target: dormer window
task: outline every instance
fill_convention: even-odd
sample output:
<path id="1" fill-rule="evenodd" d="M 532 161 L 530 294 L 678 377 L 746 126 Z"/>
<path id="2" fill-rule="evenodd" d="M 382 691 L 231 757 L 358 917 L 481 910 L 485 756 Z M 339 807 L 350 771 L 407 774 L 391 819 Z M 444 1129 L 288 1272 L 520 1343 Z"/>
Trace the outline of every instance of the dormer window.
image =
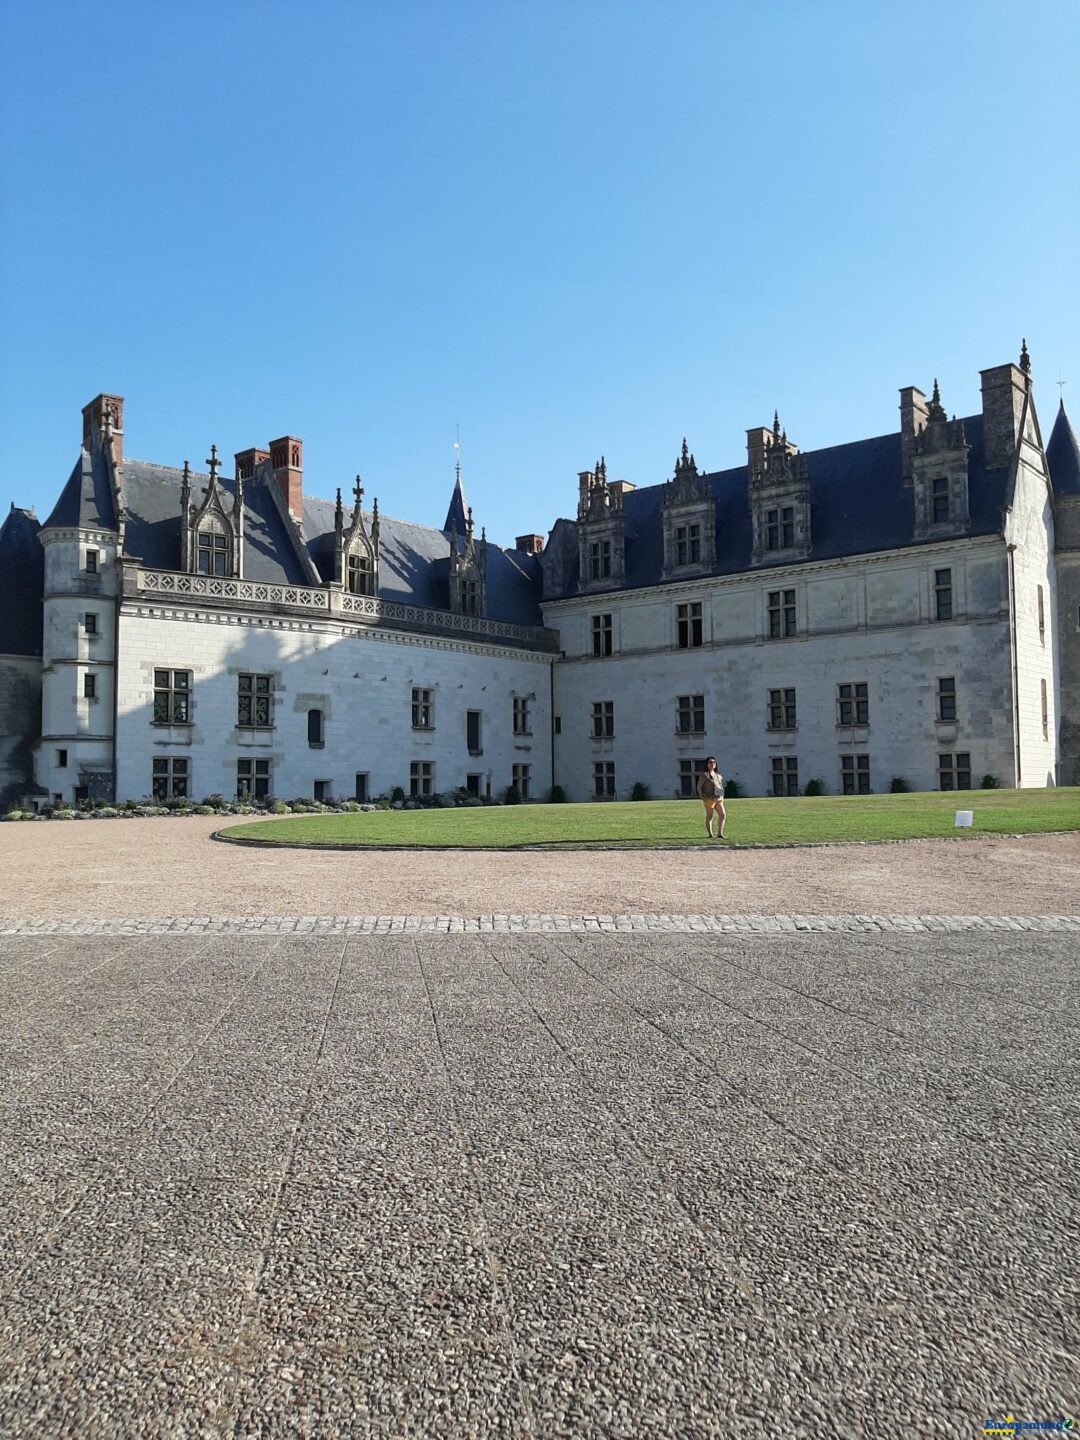
<path id="1" fill-rule="evenodd" d="M 348 594 L 373 596 L 375 592 L 375 571 L 373 557 L 367 553 L 349 554 L 347 560 L 346 583 Z"/>
<path id="2" fill-rule="evenodd" d="M 611 577 L 611 544 L 609 540 L 591 542 L 589 549 L 590 573 L 590 579 L 594 580 Z"/>
<path id="3" fill-rule="evenodd" d="M 478 579 L 468 578 L 462 578 L 460 582 L 460 591 L 461 613 L 468 615 L 477 615 L 481 614 L 480 597 L 480 585 Z"/>
<path id="4" fill-rule="evenodd" d="M 794 546 L 795 516 L 794 506 L 786 506 L 767 510 L 765 531 L 766 537 L 766 551 L 776 551 L 782 549 L 789 549 Z"/>
<path id="5" fill-rule="evenodd" d="M 700 524 L 678 525 L 675 530 L 676 566 L 681 566 L 701 564 L 701 528 Z"/>
<path id="6" fill-rule="evenodd" d="M 228 538 L 223 534 L 215 530 L 203 529 L 198 532 L 197 543 L 197 570 L 199 574 L 224 577 L 228 572 Z"/>

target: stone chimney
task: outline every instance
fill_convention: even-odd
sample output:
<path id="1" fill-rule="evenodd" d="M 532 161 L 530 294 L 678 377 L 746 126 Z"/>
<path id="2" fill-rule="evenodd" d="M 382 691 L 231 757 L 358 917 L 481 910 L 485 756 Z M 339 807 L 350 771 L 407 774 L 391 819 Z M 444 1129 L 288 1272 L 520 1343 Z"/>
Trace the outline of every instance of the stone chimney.
<path id="1" fill-rule="evenodd" d="M 516 537 L 515 542 L 515 550 L 532 555 L 538 555 L 544 550 L 544 536 L 537 534 L 529 534 Z"/>
<path id="2" fill-rule="evenodd" d="M 912 476 L 912 459 L 917 438 L 925 428 L 928 421 L 928 411 L 925 394 L 916 387 L 902 387 L 900 391 L 902 474 L 905 480 Z"/>
<path id="3" fill-rule="evenodd" d="M 302 441 L 296 437 L 286 436 L 270 442 L 270 458 L 276 480 L 293 519 L 299 523 L 302 516 Z"/>
<path id="4" fill-rule="evenodd" d="M 121 464 L 123 448 L 123 397 L 101 393 L 83 409 L 83 448 L 89 450 L 103 446 L 106 411 L 110 419 L 110 432 L 117 464 Z"/>
<path id="5" fill-rule="evenodd" d="M 1025 341 L 1019 365 L 1007 364 L 981 371 L 984 463 L 988 469 L 998 468 L 1007 464 L 1015 451 L 1018 439 L 1025 395 L 1030 381 L 1030 364 Z"/>
<path id="6" fill-rule="evenodd" d="M 609 492 L 620 499 L 635 489 L 635 485 L 624 480 L 609 482 Z"/>
<path id="7" fill-rule="evenodd" d="M 253 478 L 254 472 L 258 465 L 270 459 L 270 451 L 258 448 L 251 448 L 235 454 L 235 478 L 239 480 L 249 480 Z"/>
<path id="8" fill-rule="evenodd" d="M 767 467 L 767 451 L 772 438 L 773 431 L 766 427 L 757 427 L 747 430 L 747 448 L 749 479 L 752 483 L 764 475 Z"/>

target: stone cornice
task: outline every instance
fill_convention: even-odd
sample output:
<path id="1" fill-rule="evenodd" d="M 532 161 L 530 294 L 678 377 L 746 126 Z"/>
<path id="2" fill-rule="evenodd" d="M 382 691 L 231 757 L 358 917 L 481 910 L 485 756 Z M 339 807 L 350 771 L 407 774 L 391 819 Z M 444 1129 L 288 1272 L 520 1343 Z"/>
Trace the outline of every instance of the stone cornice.
<path id="1" fill-rule="evenodd" d="M 728 574 L 710 574 L 704 577 L 684 580 L 676 577 L 653 585 L 637 587 L 621 587 L 541 601 L 542 610 L 564 611 L 579 608 L 596 609 L 600 602 L 668 596 L 676 597 L 674 592 L 698 592 L 710 587 L 728 588 L 752 583 L 758 589 L 775 580 L 778 586 L 840 570 L 865 569 L 871 562 L 913 559 L 920 562 L 931 556 L 940 557 L 943 549 L 970 551 L 1002 545 L 1002 536 L 997 534 L 955 538 L 864 554 L 826 559 L 797 561 L 791 564 L 763 565 Z"/>

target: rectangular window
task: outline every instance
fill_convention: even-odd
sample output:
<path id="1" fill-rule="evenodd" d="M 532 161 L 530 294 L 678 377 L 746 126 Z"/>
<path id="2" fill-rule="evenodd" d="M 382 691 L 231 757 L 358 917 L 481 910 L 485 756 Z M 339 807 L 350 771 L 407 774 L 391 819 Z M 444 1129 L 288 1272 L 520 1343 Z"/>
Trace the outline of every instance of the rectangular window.
<path id="1" fill-rule="evenodd" d="M 270 789 L 270 761 L 266 759 L 240 758 L 237 763 L 237 798 L 241 800 L 262 800 L 268 797 Z"/>
<path id="2" fill-rule="evenodd" d="M 271 724 L 271 705 L 272 679 L 270 675 L 241 673 L 238 677 L 238 728 L 269 728 Z"/>
<path id="3" fill-rule="evenodd" d="M 191 672 L 183 670 L 154 669 L 154 682 L 153 724 L 187 724 L 190 719 Z"/>
<path id="4" fill-rule="evenodd" d="M 868 755 L 847 755 L 842 757 L 842 793 L 846 795 L 871 793 L 870 780 L 870 759 Z"/>
<path id="5" fill-rule="evenodd" d="M 513 734 L 518 735 L 531 735 L 530 722 L 529 699 L 525 697 L 519 697 L 515 696 L 513 700 Z"/>
<path id="6" fill-rule="evenodd" d="M 951 619 L 953 615 L 953 602 L 952 573 L 950 568 L 935 569 L 935 617 L 938 621 Z"/>
<path id="7" fill-rule="evenodd" d="M 780 591 L 768 592 L 768 604 L 769 638 L 786 638 L 796 634 L 796 593 L 794 588 Z"/>
<path id="8" fill-rule="evenodd" d="M 368 772 L 355 772 L 355 785 L 354 798 L 359 803 L 368 803 L 369 797 L 369 776 Z"/>
<path id="9" fill-rule="evenodd" d="M 88 612 L 84 615 L 83 622 L 84 633 L 89 636 L 94 636 L 98 634 L 98 615 L 94 612 Z"/>
<path id="10" fill-rule="evenodd" d="M 370 596 L 375 594 L 373 558 L 366 554 L 352 554 L 348 557 L 346 571 L 346 583 L 348 592 L 352 594 Z"/>
<path id="11" fill-rule="evenodd" d="M 772 793 L 773 797 L 788 796 L 797 796 L 799 792 L 797 761 L 796 757 L 774 757 L 771 762 L 772 774 Z"/>
<path id="12" fill-rule="evenodd" d="M 689 602 L 677 605 L 678 648 L 696 648 L 703 645 L 702 602 Z"/>
<path id="13" fill-rule="evenodd" d="M 531 767 L 528 763 L 521 764 L 515 763 L 512 767 L 512 783 L 517 790 L 522 800 L 526 801 L 530 799 L 530 787 Z"/>
<path id="14" fill-rule="evenodd" d="M 592 615 L 592 634 L 593 656 L 598 657 L 610 656 L 613 652 L 613 641 L 612 618 L 611 614 Z"/>
<path id="15" fill-rule="evenodd" d="M 480 615 L 480 586 L 478 580 L 466 578 L 460 581 L 461 610 L 464 615 Z"/>
<path id="16" fill-rule="evenodd" d="M 477 710 L 467 710 L 466 715 L 466 730 L 467 748 L 470 755 L 477 756 L 483 754 L 481 735 L 481 712 Z"/>
<path id="17" fill-rule="evenodd" d="M 1040 642 L 1045 645 L 1045 619 L 1044 592 L 1041 583 L 1037 588 L 1037 597 L 1038 623 Z"/>
<path id="18" fill-rule="evenodd" d="M 616 793 L 615 786 L 615 765 L 613 761 L 594 762 L 594 794 L 596 798 L 614 798 Z"/>
<path id="19" fill-rule="evenodd" d="M 765 549 L 771 551 L 793 548 L 794 542 L 794 507 L 780 507 L 767 510 L 765 517 Z"/>
<path id="20" fill-rule="evenodd" d="M 937 692 L 937 717 L 940 722 L 955 722 L 957 717 L 955 677 L 943 677 L 938 679 Z"/>
<path id="21" fill-rule="evenodd" d="M 330 798 L 331 790 L 331 782 L 328 780 L 315 780 L 313 783 L 313 797 L 315 801 L 325 802 Z"/>
<path id="22" fill-rule="evenodd" d="M 679 760 L 679 793 L 682 798 L 692 798 L 696 796 L 698 780 L 705 769 L 706 762 L 705 757 Z"/>
<path id="23" fill-rule="evenodd" d="M 152 795 L 155 800 L 162 802 L 172 799 L 186 798 L 189 793 L 189 761 L 187 757 L 155 757 L 152 762 Z"/>
<path id="24" fill-rule="evenodd" d="M 413 687 L 411 693 L 411 722 L 412 728 L 426 730 L 434 728 L 433 715 L 433 689 Z"/>
<path id="25" fill-rule="evenodd" d="M 611 543 L 608 539 L 590 543 L 589 550 L 590 578 L 594 580 L 609 577 L 611 573 Z"/>
<path id="26" fill-rule="evenodd" d="M 410 798 L 419 798 L 432 796 L 434 789 L 434 763 L 427 761 L 413 761 L 410 765 Z"/>
<path id="27" fill-rule="evenodd" d="M 942 791 L 967 790 L 971 789 L 971 776 L 970 753 L 939 753 L 939 786 Z"/>
<path id="28" fill-rule="evenodd" d="M 96 675 L 92 673 L 85 673 L 83 681 L 83 694 L 84 698 L 91 699 L 97 698 L 96 683 Z"/>
<path id="29" fill-rule="evenodd" d="M 470 796 L 480 797 L 482 793 L 482 775 L 479 773 L 470 773 L 466 775 L 466 793 Z"/>
<path id="30" fill-rule="evenodd" d="M 675 561 L 677 566 L 683 566 L 700 563 L 701 557 L 701 524 L 690 524 L 675 527 Z"/>
<path id="31" fill-rule="evenodd" d="M 555 735 L 561 735 L 562 731 L 561 722 L 561 716 L 553 716 L 553 727 Z"/>
<path id="32" fill-rule="evenodd" d="M 98 573 L 99 565 L 99 551 L 96 549 L 87 549 L 85 557 L 85 572 L 89 574 L 94 574 Z"/>
<path id="33" fill-rule="evenodd" d="M 614 706 L 612 701 L 592 702 L 592 730 L 593 738 L 612 738 L 614 733 Z"/>
<path id="34" fill-rule="evenodd" d="M 681 734 L 699 734 L 705 732 L 705 708 L 703 695 L 682 695 L 677 697 L 677 731 Z"/>
<path id="35" fill-rule="evenodd" d="M 942 477 L 933 479 L 932 486 L 932 517 L 935 524 L 947 522 L 950 516 L 949 482 L 947 478 Z"/>
<path id="36" fill-rule="evenodd" d="M 796 692 L 794 688 L 772 689 L 768 691 L 768 728 L 772 730 L 792 729 L 796 728 Z"/>
<path id="37" fill-rule="evenodd" d="M 1048 739 L 1048 698 L 1047 683 L 1045 678 L 1040 680 L 1041 703 L 1041 719 L 1042 731 L 1044 739 Z"/>
<path id="38" fill-rule="evenodd" d="M 868 687 L 866 683 L 850 683 L 837 685 L 838 725 L 843 726 L 864 725 L 868 724 Z"/>
<path id="39" fill-rule="evenodd" d="M 67 768 L 68 762 L 68 752 L 66 748 L 57 749 L 56 756 L 56 762 L 57 768 Z"/>
<path id="40" fill-rule="evenodd" d="M 323 748 L 324 742 L 324 718 L 322 709 L 312 709 L 307 712 L 307 732 L 308 744 L 310 748 Z"/>
<path id="41" fill-rule="evenodd" d="M 213 531 L 203 530 L 198 533 L 197 542 L 197 568 L 199 574 L 224 577 L 226 573 L 228 541 L 226 535 Z"/>

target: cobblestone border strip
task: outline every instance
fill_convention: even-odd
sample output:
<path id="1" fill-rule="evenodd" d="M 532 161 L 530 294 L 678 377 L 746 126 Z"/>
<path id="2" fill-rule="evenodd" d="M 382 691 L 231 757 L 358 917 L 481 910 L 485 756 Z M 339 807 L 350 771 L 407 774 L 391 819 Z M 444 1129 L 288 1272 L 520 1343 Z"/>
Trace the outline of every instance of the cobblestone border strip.
<path id="1" fill-rule="evenodd" d="M 0 920 L 0 936 L 193 934 L 202 936 L 260 934 L 368 935 L 372 934 L 641 933 L 718 933 L 749 934 L 814 933 L 999 932 L 1003 931 L 1080 932 L 1080 915 L 1006 916 L 952 915 L 721 915 L 638 913 L 617 915 L 497 914 L 474 916 L 276 916 L 91 919 L 84 918 Z"/>

